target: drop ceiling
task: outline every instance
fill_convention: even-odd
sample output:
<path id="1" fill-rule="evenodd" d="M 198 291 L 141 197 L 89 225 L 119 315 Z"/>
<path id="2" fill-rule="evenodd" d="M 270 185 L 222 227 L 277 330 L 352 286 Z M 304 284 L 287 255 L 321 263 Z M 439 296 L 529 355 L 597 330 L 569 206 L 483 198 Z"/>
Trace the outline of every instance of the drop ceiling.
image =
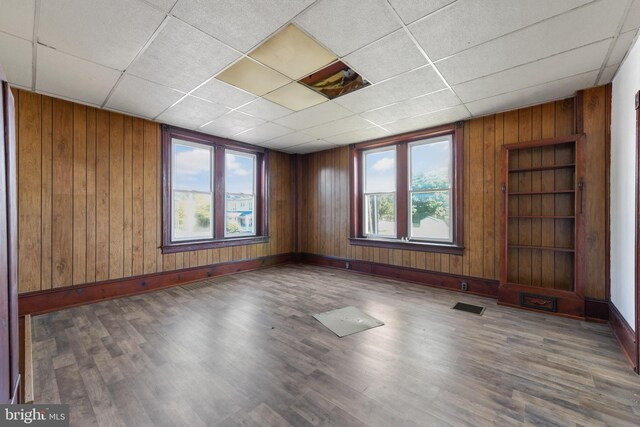
<path id="1" fill-rule="evenodd" d="M 246 0 L 239 2 L 213 0 L 0 0 L 0 64 L 13 86 L 291 153 L 306 153 L 571 96 L 577 90 L 610 82 L 637 36 L 640 25 L 640 0 L 428 0 L 317 0 Z M 320 44 L 315 53 L 300 59 L 300 63 L 324 63 L 335 57 L 365 78 L 372 85 L 332 100 L 320 99 L 292 84 L 304 73 L 287 63 L 287 49 L 269 47 L 285 32 L 297 32 Z M 248 82 L 256 87 L 253 93 L 235 88 L 239 75 L 226 72 L 233 67 L 263 67 L 266 62 L 274 80 Z M 294 100 L 290 108 L 277 104 Z"/>

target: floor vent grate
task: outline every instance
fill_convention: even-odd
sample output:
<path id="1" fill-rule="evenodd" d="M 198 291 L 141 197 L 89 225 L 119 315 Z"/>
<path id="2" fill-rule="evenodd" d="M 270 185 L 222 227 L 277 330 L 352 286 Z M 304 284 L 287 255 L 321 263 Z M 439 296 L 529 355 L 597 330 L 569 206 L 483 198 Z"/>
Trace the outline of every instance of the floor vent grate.
<path id="1" fill-rule="evenodd" d="M 457 302 L 451 309 L 463 311 L 479 315 L 483 314 L 485 310 L 485 307 L 459 302 Z"/>

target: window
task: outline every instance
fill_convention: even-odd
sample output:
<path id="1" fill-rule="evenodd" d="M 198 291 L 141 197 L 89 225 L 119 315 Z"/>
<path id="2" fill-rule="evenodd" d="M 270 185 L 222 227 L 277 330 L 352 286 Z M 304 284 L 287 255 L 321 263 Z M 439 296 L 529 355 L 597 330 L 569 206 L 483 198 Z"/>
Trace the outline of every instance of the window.
<path id="1" fill-rule="evenodd" d="M 356 245 L 377 246 L 461 254 L 463 241 L 462 210 L 462 158 L 463 128 L 461 123 L 396 136 L 354 145 L 352 152 L 352 186 L 351 243 Z"/>
<path id="2" fill-rule="evenodd" d="M 225 156 L 225 236 L 248 236 L 255 235 L 254 219 L 255 215 L 255 170 L 256 156 L 253 154 L 245 154 L 238 152 L 227 150 Z"/>
<path id="3" fill-rule="evenodd" d="M 368 236 L 375 236 L 396 237 L 396 218 L 396 188 L 395 177 L 396 173 L 395 162 L 396 152 L 395 147 L 381 149 L 375 149 L 364 152 L 363 159 L 364 169 L 364 234 Z"/>
<path id="4" fill-rule="evenodd" d="M 266 203 L 266 151 L 258 147 L 167 126 L 163 126 L 163 253 L 245 244 L 267 242 Z"/>

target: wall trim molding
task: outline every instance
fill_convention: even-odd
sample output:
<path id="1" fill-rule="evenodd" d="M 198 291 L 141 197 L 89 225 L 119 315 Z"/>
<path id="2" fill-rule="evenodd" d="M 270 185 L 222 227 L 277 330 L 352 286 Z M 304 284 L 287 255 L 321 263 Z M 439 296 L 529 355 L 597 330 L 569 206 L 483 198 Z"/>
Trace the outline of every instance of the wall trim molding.
<path id="1" fill-rule="evenodd" d="M 636 362 L 637 358 L 636 351 L 636 334 L 613 303 L 609 301 L 609 323 L 615 337 L 619 344 L 622 351 L 630 365 L 633 367 L 634 371 L 638 372 L 638 366 Z"/>
<path id="2" fill-rule="evenodd" d="M 183 285 L 195 281 L 240 272 L 250 271 L 291 262 L 294 254 L 288 253 L 280 254 L 245 260 L 227 262 L 218 264 L 150 274 L 104 281 L 82 285 L 69 286 L 20 294 L 18 299 L 19 311 L 19 316 L 41 314 L 66 308 L 127 296 Z"/>
<path id="3" fill-rule="evenodd" d="M 324 267 L 346 270 L 375 276 L 395 279 L 427 286 L 487 297 L 498 298 L 498 280 L 493 280 L 418 269 L 414 268 L 373 262 L 307 253 L 299 253 L 296 258 L 299 262 Z M 468 283 L 468 291 L 461 291 L 460 284 L 463 280 Z"/>

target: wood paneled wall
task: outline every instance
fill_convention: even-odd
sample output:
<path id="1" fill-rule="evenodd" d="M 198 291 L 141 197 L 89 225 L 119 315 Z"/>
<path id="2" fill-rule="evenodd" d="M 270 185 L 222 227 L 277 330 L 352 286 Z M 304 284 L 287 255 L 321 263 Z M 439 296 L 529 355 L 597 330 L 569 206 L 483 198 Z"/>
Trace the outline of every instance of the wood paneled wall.
<path id="1" fill-rule="evenodd" d="M 499 229 L 502 198 L 501 192 L 500 151 L 503 144 L 567 135 L 576 133 L 576 109 L 581 109 L 584 122 L 584 131 L 587 135 L 587 163 L 585 180 L 586 246 L 584 253 L 586 270 L 586 297 L 605 299 L 606 175 L 606 128 L 607 100 L 605 86 L 584 91 L 584 103 L 580 107 L 573 98 L 470 120 L 465 123 L 464 160 L 464 252 L 462 256 L 436 253 L 355 246 L 348 245 L 349 210 L 348 201 L 349 177 L 349 151 L 347 146 L 302 157 L 299 190 L 299 222 L 298 247 L 301 252 L 333 256 L 497 280 L 499 276 Z M 556 238 L 554 229 L 538 229 L 542 241 Z"/>
<path id="2" fill-rule="evenodd" d="M 89 107 L 25 91 L 13 89 L 16 100 L 16 117 L 18 154 L 19 288 L 22 293 L 185 268 L 291 252 L 293 248 L 292 217 L 292 172 L 291 155 L 275 152 L 270 153 L 270 198 L 269 203 L 270 241 L 265 244 L 231 247 L 163 255 L 159 248 L 161 244 L 161 131 L 157 123 Z"/>

